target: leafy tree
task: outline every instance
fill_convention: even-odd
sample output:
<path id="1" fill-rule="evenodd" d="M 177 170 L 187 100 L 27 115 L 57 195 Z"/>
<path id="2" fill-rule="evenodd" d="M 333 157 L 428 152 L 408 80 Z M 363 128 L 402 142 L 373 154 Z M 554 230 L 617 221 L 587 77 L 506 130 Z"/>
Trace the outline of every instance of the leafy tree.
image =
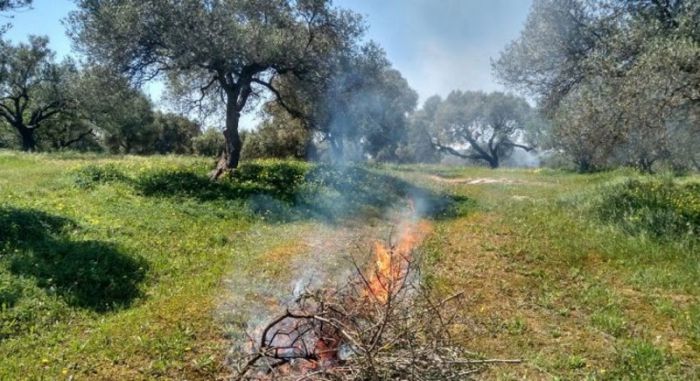
<path id="1" fill-rule="evenodd" d="M 311 159 L 315 157 L 315 147 L 313 141 L 313 132 L 306 128 L 302 121 L 288 114 L 276 104 L 272 103 L 266 105 L 268 117 L 261 123 L 257 130 L 251 132 L 246 135 L 243 147 L 243 158 L 286 158 Z"/>
<path id="2" fill-rule="evenodd" d="M 346 159 L 352 156 L 345 151 L 346 142 L 356 142 L 361 156 L 383 161 L 398 159 L 397 152 L 399 145 L 405 138 L 407 123 L 407 115 L 416 108 L 417 95 L 398 71 L 392 68 L 383 49 L 371 42 L 353 49 L 347 49 L 334 56 L 322 70 L 303 74 L 297 77 L 288 77 L 280 79 L 279 86 L 283 101 L 277 100 L 278 104 L 292 115 L 302 120 L 306 128 L 319 133 L 323 142 L 330 146 L 332 156 L 336 159 Z"/>
<path id="3" fill-rule="evenodd" d="M 407 130 L 405 138 L 397 152 L 400 161 L 404 162 L 423 163 L 435 163 L 441 161 L 441 155 L 439 151 L 432 142 L 433 129 L 433 125 L 436 115 L 437 109 L 441 102 L 440 96 L 432 96 L 425 101 L 422 108 L 411 114 L 407 126 Z"/>
<path id="4" fill-rule="evenodd" d="M 567 137 L 558 146 L 571 154 L 582 169 L 609 164 L 631 164 L 648 172 L 657 160 L 677 160 L 669 156 L 674 152 L 681 152 L 668 145 L 673 143 L 669 121 L 682 109 L 698 107 L 700 97 L 700 2 L 687 0 L 660 1 L 652 0 L 629 1 L 621 0 L 599 1 L 573 0 L 536 0 L 520 37 L 506 47 L 494 65 L 495 71 L 502 81 L 537 98 L 544 111 L 555 122 L 552 129 L 554 134 Z"/>
<path id="5" fill-rule="evenodd" d="M 83 151 L 100 151 L 103 149 L 99 138 L 99 132 L 94 125 L 80 115 L 80 110 L 76 109 L 69 113 L 65 113 L 53 118 L 46 123 L 45 127 L 38 131 L 38 138 L 40 149 L 57 150 L 71 149 Z"/>
<path id="6" fill-rule="evenodd" d="M 3 121 L 0 121 L 0 148 L 15 148 L 19 146 L 19 142 L 17 141 L 17 137 L 16 133 L 13 128 Z"/>
<path id="7" fill-rule="evenodd" d="M 501 160 L 510 155 L 515 148 L 519 148 L 529 151 L 533 148 L 520 142 L 524 136 L 524 128 L 532 113 L 530 106 L 524 99 L 511 95 L 498 92 L 490 93 L 453 91 L 437 108 L 435 115 L 435 133 L 434 144 L 439 151 L 465 159 L 485 162 L 492 168 L 499 167 Z M 467 150 L 459 150 L 463 146 L 467 146 Z"/>
<path id="8" fill-rule="evenodd" d="M 676 171 L 681 172 L 692 169 L 700 172 L 700 151 L 696 148 L 700 146 L 700 108 L 696 107 L 686 107 L 678 109 L 674 116 L 671 117 L 667 124 L 669 132 L 669 162 L 672 169 Z"/>
<path id="9" fill-rule="evenodd" d="M 123 98 L 117 100 L 121 103 L 108 105 L 110 112 L 97 117 L 99 126 L 103 129 L 105 136 L 104 143 L 112 153 L 138 154 L 150 154 L 154 152 L 155 145 L 159 132 L 154 126 L 154 117 L 153 106 L 149 98 L 140 92 L 126 93 Z"/>
<path id="10" fill-rule="evenodd" d="M 156 152 L 163 154 L 169 153 L 182 154 L 190 154 L 194 152 L 193 145 L 193 139 L 201 134 L 199 125 L 185 117 L 176 114 L 157 112 L 153 123 L 153 129 L 158 132 L 153 147 Z"/>
<path id="11" fill-rule="evenodd" d="M 587 172 L 604 167 L 620 142 L 623 138 L 623 131 L 615 126 L 615 119 L 619 117 L 610 103 L 606 101 L 606 95 L 611 89 L 604 84 L 582 87 L 565 98 L 553 114 L 552 119 L 554 126 L 551 133 L 554 148 L 563 148 L 576 165 L 578 170 L 582 172 Z"/>
<path id="12" fill-rule="evenodd" d="M 75 70 L 74 66 L 70 61 L 60 64 L 54 63 L 54 53 L 48 48 L 48 37 L 30 36 L 28 43 L 21 43 L 16 46 L 4 41 L 0 47 L 2 54 L 0 58 L 0 116 L 15 129 L 21 138 L 22 149 L 26 151 L 36 150 L 37 144 L 35 133 L 46 121 L 67 111 L 73 103 L 67 96 L 65 79 Z"/>
<path id="13" fill-rule="evenodd" d="M 131 88 L 126 78 L 103 67 L 92 66 L 86 68 L 70 76 L 69 84 L 64 90 L 76 104 L 70 111 L 52 119 L 42 130 L 40 136 L 45 148 L 57 150 L 63 149 L 98 150 L 103 147 L 114 153 L 127 153 L 140 154 L 167 153 L 188 154 L 193 152 L 192 139 L 200 133 L 199 125 L 182 116 L 170 113 L 154 112 L 150 99 L 139 90 Z"/>
<path id="14" fill-rule="evenodd" d="M 70 99 L 72 103 L 71 107 L 64 112 L 46 121 L 45 125 L 38 133 L 39 148 L 43 150 L 58 150 L 69 149 L 99 151 L 104 150 L 103 141 L 106 132 L 95 124 L 95 119 L 92 114 L 95 110 L 90 107 L 102 101 L 108 102 L 113 89 L 105 87 L 105 93 L 100 93 L 89 87 L 86 80 L 92 73 L 93 68 L 84 68 L 80 70 L 75 70 L 64 74 L 63 82 L 66 84 L 60 88 L 64 98 Z M 104 114 L 99 118 L 107 118 Z M 97 111 L 104 111 L 104 108 Z"/>
<path id="15" fill-rule="evenodd" d="M 370 78 L 370 82 L 364 92 L 365 98 L 363 102 L 355 102 L 356 107 L 359 103 L 359 110 L 353 110 L 358 117 L 357 121 L 360 126 L 360 131 L 362 138 L 364 151 L 372 158 L 379 161 L 394 161 L 398 160 L 397 151 L 399 144 L 407 139 L 408 125 L 408 115 L 415 110 L 418 98 L 417 94 L 397 70 L 387 67 L 380 71 L 374 81 Z M 362 96 L 360 93 L 354 96 Z"/>
<path id="16" fill-rule="evenodd" d="M 598 19 L 592 14 L 587 1 L 581 0 L 534 0 L 524 28 L 519 38 L 507 45 L 497 60 L 493 62 L 494 71 L 503 82 L 538 99 L 538 103 L 547 111 L 555 109 L 564 96 L 581 84 L 594 63 L 581 59 L 604 42 L 601 35 L 612 27 L 605 23 L 609 16 L 608 11 Z"/>
<path id="17" fill-rule="evenodd" d="M 151 100 L 141 91 L 131 87 L 126 77 L 117 73 L 106 67 L 93 65 L 85 68 L 80 72 L 72 87 L 78 101 L 78 107 L 80 118 L 88 122 L 100 136 L 103 144 L 112 153 L 123 153 L 146 154 L 155 152 L 154 144 L 158 136 L 158 132 L 153 124 L 155 117 Z"/>
<path id="18" fill-rule="evenodd" d="M 225 104 L 225 153 L 212 177 L 217 177 L 227 170 L 237 167 L 242 144 L 238 130 L 240 116 L 249 106 L 249 101 L 265 89 L 275 95 L 280 95 L 275 86 L 277 76 L 295 76 L 311 72 L 324 65 L 331 53 L 348 48 L 361 35 L 363 28 L 360 17 L 354 13 L 333 8 L 329 0 L 188 0 L 184 1 L 166 0 L 78 0 L 78 10 L 70 15 L 71 35 L 94 59 L 111 64 L 137 83 L 167 73 L 173 92 L 194 96 L 199 101 L 213 105 Z"/>
<path id="19" fill-rule="evenodd" d="M 205 130 L 199 135 L 194 138 L 192 142 L 194 151 L 194 153 L 201 156 L 214 157 L 221 155 L 225 146 L 224 138 L 220 131 L 210 128 Z"/>

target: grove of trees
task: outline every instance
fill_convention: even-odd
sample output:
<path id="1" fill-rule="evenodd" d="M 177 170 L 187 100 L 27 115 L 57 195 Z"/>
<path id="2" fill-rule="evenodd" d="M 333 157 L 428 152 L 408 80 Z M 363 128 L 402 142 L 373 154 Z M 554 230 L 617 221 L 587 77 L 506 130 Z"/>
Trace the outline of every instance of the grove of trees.
<path id="1" fill-rule="evenodd" d="M 567 154 L 582 171 L 619 165 L 632 165 L 644 171 L 651 171 L 654 164 L 663 161 L 675 167 L 697 166 L 700 152 L 696 149 L 700 128 L 697 122 L 700 111 L 700 2 L 689 0 L 616 0 L 596 1 L 574 0 L 535 0 L 523 31 L 519 38 L 508 45 L 494 64 L 494 70 L 503 82 L 536 98 L 544 114 L 552 121 L 551 146 Z"/>
<path id="2" fill-rule="evenodd" d="M 365 39 L 366 21 L 354 11 L 337 7 L 327 0 L 76 0 L 76 8 L 67 19 L 68 32 L 82 56 L 57 62 L 46 37 L 32 36 L 25 42 L 0 41 L 0 147 L 20 148 L 26 151 L 69 149 L 103 151 L 119 154 L 197 154 L 220 158 L 212 175 L 214 179 L 236 168 L 241 159 L 273 157 L 336 161 L 357 160 L 436 163 L 450 156 L 464 162 L 496 168 L 515 159 L 514 152 L 564 156 L 582 172 L 627 165 L 649 172 L 663 166 L 677 170 L 700 169 L 700 65 L 700 2 L 688 0 L 535 0 L 520 36 L 505 47 L 492 64 L 495 75 L 507 87 L 522 94 L 460 90 L 426 99 L 418 109 L 419 97 L 376 42 Z M 165 85 L 170 113 L 150 99 L 141 86 L 154 79 Z M 31 5 L 31 0 L 0 1 L 0 12 L 6 14 Z M 255 114 L 256 126 L 241 126 L 241 117 Z"/>

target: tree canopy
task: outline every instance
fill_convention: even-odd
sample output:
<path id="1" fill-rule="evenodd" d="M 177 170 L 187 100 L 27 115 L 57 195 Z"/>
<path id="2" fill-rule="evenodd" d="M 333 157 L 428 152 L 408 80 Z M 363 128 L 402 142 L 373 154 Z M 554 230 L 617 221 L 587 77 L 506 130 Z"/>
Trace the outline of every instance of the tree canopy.
<path id="1" fill-rule="evenodd" d="M 679 142 L 675 135 L 687 133 L 696 127 L 687 123 L 681 128 L 677 121 L 673 127 L 668 123 L 680 112 L 698 114 L 700 105 L 700 2 L 687 0 L 658 1 L 652 0 L 632 1 L 618 0 L 596 1 L 574 0 L 535 0 L 521 36 L 507 46 L 493 65 L 496 73 L 503 82 L 535 97 L 544 111 L 555 121 L 553 132 L 561 137 L 559 147 L 569 152 L 581 169 L 603 166 L 611 160 L 649 170 L 655 161 L 668 158 Z"/>
<path id="2" fill-rule="evenodd" d="M 415 109 L 418 96 L 398 70 L 392 67 L 383 50 L 373 41 L 353 49 L 338 51 L 321 70 L 292 77 L 281 78 L 278 82 L 281 96 L 275 101 L 291 115 L 303 122 L 307 129 L 319 133 L 323 142 L 329 147 L 330 155 L 334 160 L 345 160 L 354 155 L 378 160 L 393 161 L 398 159 L 397 150 L 406 136 L 408 116 Z M 346 143 L 353 143 L 354 154 L 349 154 L 345 149 Z"/>
<path id="3" fill-rule="evenodd" d="M 74 65 L 70 62 L 59 64 L 54 61 L 54 54 L 48 47 L 48 38 L 44 37 L 30 36 L 28 43 L 21 43 L 14 45 L 8 42 L 0 42 L 0 117 L 16 130 L 21 137 L 22 149 L 26 151 L 34 151 L 37 145 L 35 132 L 44 125 L 47 120 L 67 111 L 73 103 L 69 97 L 70 93 L 67 86 L 70 74 L 75 71 Z"/>
<path id="4" fill-rule="evenodd" d="M 215 176 L 238 165 L 241 147 L 238 125 L 241 113 L 245 111 L 250 99 L 257 97 L 266 91 L 276 96 L 280 94 L 275 87 L 275 79 L 279 76 L 298 76 L 316 71 L 336 51 L 350 49 L 364 29 L 361 18 L 355 13 L 333 7 L 328 0 L 188 0 L 184 1 L 164 0 L 78 0 L 78 10 L 70 15 L 71 33 L 76 42 L 95 60 L 111 65 L 127 75 L 136 84 L 165 74 L 176 92 L 195 100 L 225 110 L 225 152 Z"/>
<path id="5" fill-rule="evenodd" d="M 435 108 L 434 115 L 434 143 L 439 151 L 465 159 L 484 162 L 492 168 L 498 168 L 502 159 L 510 155 L 515 147 L 529 151 L 533 148 L 523 143 L 525 126 L 532 113 L 529 104 L 522 98 L 500 92 L 488 93 L 469 91 L 452 91 L 444 101 L 434 98 L 429 106 Z"/>

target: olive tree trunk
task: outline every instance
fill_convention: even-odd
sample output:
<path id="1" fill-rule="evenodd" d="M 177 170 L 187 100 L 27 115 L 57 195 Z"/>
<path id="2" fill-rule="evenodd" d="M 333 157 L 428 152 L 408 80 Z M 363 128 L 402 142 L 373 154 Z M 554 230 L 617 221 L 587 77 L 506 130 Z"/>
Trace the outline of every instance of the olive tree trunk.
<path id="1" fill-rule="evenodd" d="M 224 174 L 233 170 L 238 167 L 242 147 L 242 143 L 238 129 L 240 118 L 240 113 L 237 106 L 235 97 L 227 96 L 225 128 L 223 132 L 225 140 L 225 147 L 216 167 L 209 177 L 213 180 L 216 180 Z"/>
<path id="2" fill-rule="evenodd" d="M 22 143 L 22 150 L 26 152 L 30 152 L 35 151 L 37 143 L 34 134 L 34 129 L 21 125 L 16 125 L 15 127 L 18 131 L 21 137 Z"/>

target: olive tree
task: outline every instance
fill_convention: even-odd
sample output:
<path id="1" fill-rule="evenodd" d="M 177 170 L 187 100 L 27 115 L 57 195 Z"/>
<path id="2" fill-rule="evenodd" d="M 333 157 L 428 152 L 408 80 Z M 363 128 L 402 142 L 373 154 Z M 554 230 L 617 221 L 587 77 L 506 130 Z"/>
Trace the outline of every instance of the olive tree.
<path id="1" fill-rule="evenodd" d="M 506 47 L 493 65 L 496 74 L 504 83 L 533 96 L 547 115 L 554 121 L 552 133 L 564 137 L 558 145 L 577 161 L 582 170 L 610 164 L 630 164 L 649 172 L 653 164 L 661 159 L 676 161 L 672 152 L 687 152 L 668 145 L 680 142 L 669 134 L 678 128 L 677 124 L 672 130 L 668 124 L 680 110 L 698 107 L 700 98 L 700 2 L 688 0 L 657 1 L 653 0 L 628 1 L 624 0 L 535 0 L 521 35 Z"/>
<path id="2" fill-rule="evenodd" d="M 143 154 L 154 152 L 154 143 L 158 133 L 153 127 L 154 117 L 153 104 L 149 97 L 141 91 L 130 86 L 128 78 L 104 66 L 92 65 L 84 67 L 70 87 L 77 102 L 77 110 L 81 119 L 89 124 L 98 135 L 105 148 L 112 153 Z"/>
<path id="3" fill-rule="evenodd" d="M 193 144 L 193 140 L 202 133 L 199 124 L 183 116 L 171 113 L 156 112 L 153 124 L 151 128 L 157 133 L 153 146 L 154 151 L 163 154 L 171 153 L 178 154 L 192 154 L 194 151 Z"/>
<path id="4" fill-rule="evenodd" d="M 246 133 L 243 151 L 243 158 L 247 159 L 260 158 L 282 158 L 315 159 L 315 148 L 313 140 L 313 132 L 304 125 L 302 120 L 291 116 L 275 103 L 271 102 L 265 105 L 265 118 L 256 130 Z"/>
<path id="5" fill-rule="evenodd" d="M 66 80 L 75 69 L 73 64 L 69 62 L 59 64 L 54 61 L 54 53 L 48 48 L 48 37 L 29 36 L 29 43 L 21 43 L 14 45 L 8 42 L 2 42 L 0 46 L 0 117 L 16 130 L 21 139 L 21 143 L 23 151 L 33 151 L 37 148 L 36 131 L 42 127 L 46 121 L 69 110 L 73 101 L 68 97 L 69 93 L 66 89 Z"/>
<path id="6" fill-rule="evenodd" d="M 516 147 L 528 151 L 533 149 L 522 141 L 524 137 L 524 130 L 532 112 L 528 103 L 522 98 L 499 92 L 489 93 L 466 91 L 453 91 L 439 105 L 435 113 L 434 127 L 435 135 L 432 142 L 439 151 L 465 159 L 484 162 L 492 168 L 499 167 L 501 160 L 511 154 Z"/>
<path id="7" fill-rule="evenodd" d="M 237 167 L 242 145 L 238 129 L 241 113 L 250 109 L 250 100 L 265 93 L 279 97 L 280 93 L 275 86 L 275 79 L 280 76 L 299 76 L 313 72 L 323 65 L 330 54 L 350 47 L 364 30 L 360 17 L 352 12 L 333 7 L 327 0 L 77 0 L 78 9 L 70 15 L 71 35 L 90 57 L 118 68 L 136 84 L 165 74 L 174 91 L 198 102 L 224 110 L 225 126 L 223 131 L 226 143 L 224 153 L 212 176 L 216 178 L 226 171 Z"/>
<path id="8" fill-rule="evenodd" d="M 284 101 L 277 103 L 291 115 L 303 122 L 307 129 L 320 135 L 322 143 L 330 148 L 332 159 L 341 160 L 367 158 L 382 161 L 395 161 L 399 159 L 399 145 L 406 140 L 408 116 L 415 108 L 418 96 L 398 70 L 392 67 L 383 49 L 372 41 L 352 49 L 347 49 L 332 56 L 322 70 L 306 73 L 294 78 L 287 77 L 278 82 Z M 352 154 L 346 152 L 346 143 L 353 143 L 357 151 Z"/>
<path id="9" fill-rule="evenodd" d="M 441 155 L 439 149 L 432 143 L 433 130 L 433 126 L 437 110 L 442 100 L 439 96 L 435 95 L 428 98 L 420 109 L 410 114 L 408 121 L 406 135 L 397 152 L 400 161 L 410 163 L 438 163 L 441 159 Z"/>
<path id="10" fill-rule="evenodd" d="M 550 139 L 553 148 L 564 148 L 569 158 L 573 161 L 580 172 L 589 172 L 604 167 L 619 145 L 624 138 L 624 131 L 616 126 L 619 122 L 621 115 L 608 100 L 612 88 L 603 83 L 599 83 L 580 87 L 562 100 L 551 116 L 553 123 Z"/>

